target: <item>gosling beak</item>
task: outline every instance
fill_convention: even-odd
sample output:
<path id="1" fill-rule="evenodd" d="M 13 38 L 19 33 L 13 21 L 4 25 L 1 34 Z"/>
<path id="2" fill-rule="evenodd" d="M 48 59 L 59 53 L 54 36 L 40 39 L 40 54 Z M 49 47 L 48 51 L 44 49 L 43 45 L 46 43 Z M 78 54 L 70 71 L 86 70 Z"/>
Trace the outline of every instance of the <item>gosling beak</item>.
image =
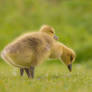
<path id="1" fill-rule="evenodd" d="M 68 67 L 69 71 L 72 72 L 72 64 L 69 64 Z"/>
<path id="2" fill-rule="evenodd" d="M 57 40 L 58 40 L 58 38 L 55 34 L 54 36 L 54 39 Z"/>

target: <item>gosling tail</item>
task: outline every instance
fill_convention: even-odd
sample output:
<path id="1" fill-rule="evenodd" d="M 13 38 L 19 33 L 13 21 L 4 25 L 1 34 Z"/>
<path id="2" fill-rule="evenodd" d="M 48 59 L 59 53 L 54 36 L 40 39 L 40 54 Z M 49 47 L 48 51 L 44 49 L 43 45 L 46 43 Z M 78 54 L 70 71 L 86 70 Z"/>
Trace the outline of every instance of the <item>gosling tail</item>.
<path id="1" fill-rule="evenodd" d="M 9 54 L 7 50 L 5 48 L 0 54 L 1 58 L 7 63 L 10 65 L 17 67 L 21 67 L 18 65 L 16 65 L 12 59 L 8 54 Z"/>

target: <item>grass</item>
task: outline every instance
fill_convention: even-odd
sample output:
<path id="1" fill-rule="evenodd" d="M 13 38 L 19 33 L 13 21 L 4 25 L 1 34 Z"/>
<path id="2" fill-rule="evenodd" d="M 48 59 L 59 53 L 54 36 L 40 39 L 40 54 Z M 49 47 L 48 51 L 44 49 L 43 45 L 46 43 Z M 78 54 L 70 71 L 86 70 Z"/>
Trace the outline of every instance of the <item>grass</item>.
<path id="1" fill-rule="evenodd" d="M 88 63 L 82 64 L 73 64 L 73 71 L 70 73 L 65 65 L 61 64 L 57 64 L 53 63 L 51 64 L 45 63 L 36 68 L 35 74 L 35 78 L 32 80 L 33 79 L 28 79 L 26 75 L 25 75 L 22 77 L 20 77 L 18 69 L 16 69 L 12 67 L 5 63 L 0 63 L 0 92 L 62 92 L 60 91 L 65 92 L 91 92 L 92 88 L 92 71 L 91 66 L 92 64 Z"/>

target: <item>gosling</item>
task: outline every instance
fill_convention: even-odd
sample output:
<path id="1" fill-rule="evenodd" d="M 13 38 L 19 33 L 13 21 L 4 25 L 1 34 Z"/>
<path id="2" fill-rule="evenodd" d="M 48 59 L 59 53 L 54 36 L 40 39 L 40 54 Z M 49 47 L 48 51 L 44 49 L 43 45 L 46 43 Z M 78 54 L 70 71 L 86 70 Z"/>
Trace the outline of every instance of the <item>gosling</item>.
<path id="1" fill-rule="evenodd" d="M 7 63 L 15 67 L 16 67 L 20 68 L 20 72 L 22 76 L 23 74 L 24 69 L 26 71 L 27 75 L 29 78 L 33 78 L 34 76 L 34 72 L 35 66 L 36 66 L 40 64 L 46 60 L 50 55 L 51 50 L 54 42 L 56 40 L 53 40 L 58 38 L 55 36 L 55 32 L 53 28 L 47 25 L 45 25 L 41 27 L 39 32 L 34 32 L 25 34 L 16 39 L 5 47 L 1 54 L 2 59 Z"/>

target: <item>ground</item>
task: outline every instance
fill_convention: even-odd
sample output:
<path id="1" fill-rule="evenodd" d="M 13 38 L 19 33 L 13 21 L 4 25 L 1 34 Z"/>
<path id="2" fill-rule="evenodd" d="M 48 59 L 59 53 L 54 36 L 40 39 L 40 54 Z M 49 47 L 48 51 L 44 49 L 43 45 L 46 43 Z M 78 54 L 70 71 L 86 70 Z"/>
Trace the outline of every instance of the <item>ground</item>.
<path id="1" fill-rule="evenodd" d="M 0 92 L 91 92 L 92 88 L 92 71 L 91 66 L 92 64 L 90 63 L 86 65 L 87 64 L 73 64 L 73 71 L 70 73 L 67 68 L 64 64 L 52 63 L 53 64 L 46 62 L 48 63 L 45 63 L 37 67 L 36 66 L 35 74 L 35 78 L 33 79 L 28 79 L 26 75 L 25 75 L 22 77 L 20 77 L 18 69 L 15 68 L 10 66 L 7 64 L 3 62 L 1 62 L 0 65 Z"/>

